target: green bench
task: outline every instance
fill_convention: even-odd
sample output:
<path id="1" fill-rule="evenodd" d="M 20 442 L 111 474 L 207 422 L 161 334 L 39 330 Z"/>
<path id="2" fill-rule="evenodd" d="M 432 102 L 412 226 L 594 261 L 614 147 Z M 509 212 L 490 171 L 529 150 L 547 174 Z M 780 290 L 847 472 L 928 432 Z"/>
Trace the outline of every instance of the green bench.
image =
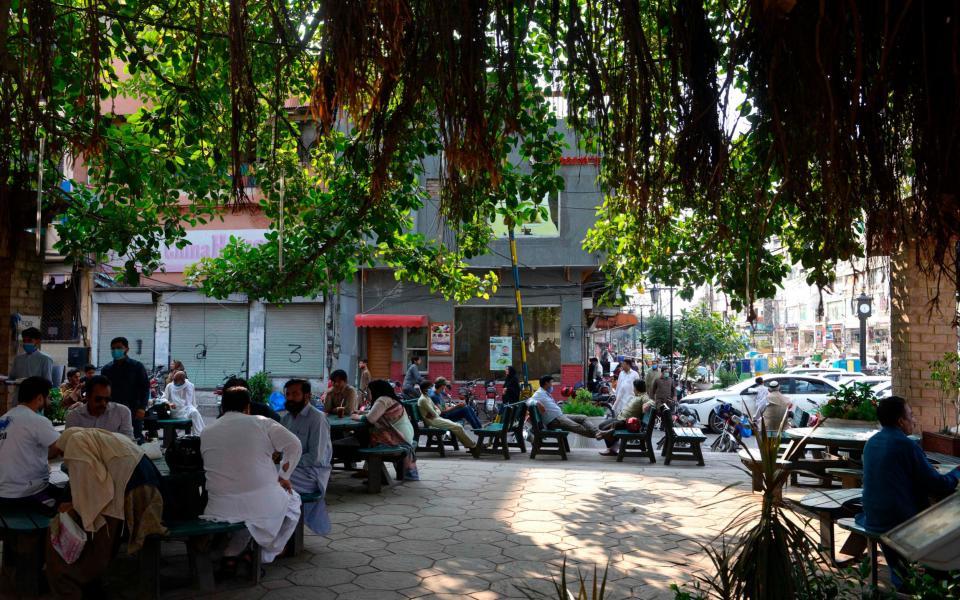
<path id="1" fill-rule="evenodd" d="M 367 461 L 368 477 L 368 483 L 367 492 L 372 493 L 379 493 L 384 485 L 390 486 L 391 482 L 390 476 L 386 469 L 384 459 L 390 459 L 395 465 L 396 479 L 401 482 L 404 477 L 403 467 L 399 461 L 407 451 L 399 446 L 380 446 L 370 448 L 363 448 L 358 451 L 359 455 Z"/>
<path id="2" fill-rule="evenodd" d="M 860 488 L 863 480 L 863 470 L 855 468 L 827 468 L 823 471 L 833 478 L 838 479 L 841 483 L 841 487 L 845 489 L 853 489 Z"/>
<path id="3" fill-rule="evenodd" d="M 195 580 L 200 590 L 206 593 L 214 591 L 215 585 L 213 562 L 211 556 L 211 544 L 213 536 L 235 532 L 246 528 L 244 523 L 225 523 L 197 519 L 188 521 L 167 523 L 167 534 L 160 536 L 151 536 L 146 539 L 140 554 L 141 591 L 145 597 L 160 598 L 160 579 L 161 543 L 167 541 L 181 541 L 186 542 L 191 579 Z M 259 585 L 261 569 L 259 547 L 252 539 L 251 544 L 253 560 L 250 571 L 251 585 Z"/>
<path id="4" fill-rule="evenodd" d="M 477 445 L 485 446 L 485 441 L 489 440 L 489 445 L 483 449 L 483 454 L 498 454 L 510 460 L 510 447 L 521 447 L 517 444 L 522 444 L 522 434 L 518 443 L 515 439 L 512 445 L 507 436 L 516 431 L 518 418 L 522 413 L 522 402 L 517 403 L 508 404 L 503 407 L 502 421 L 498 423 L 491 423 L 482 428 L 472 430 L 477 437 Z M 479 459 L 479 454 L 473 456 Z"/>
<path id="5" fill-rule="evenodd" d="M 549 429 L 544 425 L 541 413 L 535 405 L 529 411 L 532 427 L 533 439 L 531 445 L 530 459 L 534 459 L 539 454 L 552 454 L 559 455 L 563 461 L 568 460 L 567 454 L 570 450 L 568 438 L 570 431 L 558 429 Z"/>
<path id="6" fill-rule="evenodd" d="M 314 492 L 310 493 L 299 493 L 302 503 L 300 516 L 296 527 L 282 554 L 283 557 L 288 557 L 300 555 L 304 548 L 304 531 L 305 525 L 303 511 L 303 505 L 313 503 L 321 500 L 323 495 L 319 492 Z"/>
<path id="7" fill-rule="evenodd" d="M 656 455 L 652 441 L 655 419 L 651 417 L 650 422 L 639 432 L 631 432 L 627 430 L 615 430 L 613 436 L 619 444 L 617 458 L 617 462 L 623 462 L 624 458 L 628 457 L 648 457 L 651 464 L 656 463 Z"/>
<path id="8" fill-rule="evenodd" d="M 414 439 L 417 445 L 416 450 L 420 452 L 436 452 L 442 457 L 446 457 L 446 446 L 451 445 L 455 450 L 459 450 L 459 442 L 455 436 L 451 435 L 447 437 L 448 430 L 434 427 L 430 427 L 425 424 L 421 425 L 423 421 L 417 401 L 404 401 L 403 403 L 414 430 Z M 426 441 L 423 446 L 419 443 L 421 436 L 426 436 Z"/>
<path id="9" fill-rule="evenodd" d="M 665 412 L 661 418 L 666 432 L 662 453 L 666 466 L 674 460 L 695 460 L 699 466 L 704 466 L 704 462 L 701 445 L 707 439 L 700 429 L 689 427 L 674 427 L 670 414 Z"/>
<path id="10" fill-rule="evenodd" d="M 35 511 L 18 509 L 5 509 L 0 515 L 0 537 L 3 543 L 3 558 L 2 567 L 5 575 L 14 570 L 14 584 L 17 596 L 35 596 L 40 594 L 43 583 L 42 569 L 44 562 L 45 540 L 51 518 Z"/>
<path id="11" fill-rule="evenodd" d="M 869 554 L 871 573 L 871 585 L 876 590 L 878 583 L 878 548 L 882 532 L 871 531 L 866 529 L 857 523 L 854 518 L 843 518 L 836 521 L 839 527 L 850 532 L 852 537 L 856 536 L 860 539 L 865 541 Z"/>

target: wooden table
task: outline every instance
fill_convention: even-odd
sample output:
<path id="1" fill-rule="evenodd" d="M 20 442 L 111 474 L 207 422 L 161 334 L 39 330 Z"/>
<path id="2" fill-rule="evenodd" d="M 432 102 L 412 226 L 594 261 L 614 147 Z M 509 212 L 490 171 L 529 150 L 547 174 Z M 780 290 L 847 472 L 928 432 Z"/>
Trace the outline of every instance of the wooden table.
<path id="1" fill-rule="evenodd" d="M 784 438 L 800 441 L 804 444 L 816 444 L 826 446 L 831 453 L 835 454 L 840 450 L 850 450 L 862 453 L 863 448 L 869 439 L 881 429 L 877 428 L 857 427 L 832 427 L 828 424 L 821 427 L 792 428 L 784 431 Z"/>
<path id="2" fill-rule="evenodd" d="M 859 503 L 862 497 L 862 488 L 849 488 L 845 489 L 817 491 L 803 497 L 799 503 L 802 508 L 816 515 L 819 521 L 820 544 L 825 555 L 835 566 L 842 566 L 854 562 L 861 556 L 865 548 L 859 540 L 849 540 L 840 551 L 850 557 L 845 559 L 838 559 L 835 552 L 834 531 L 834 525 L 837 519 L 855 515 L 859 510 Z"/>

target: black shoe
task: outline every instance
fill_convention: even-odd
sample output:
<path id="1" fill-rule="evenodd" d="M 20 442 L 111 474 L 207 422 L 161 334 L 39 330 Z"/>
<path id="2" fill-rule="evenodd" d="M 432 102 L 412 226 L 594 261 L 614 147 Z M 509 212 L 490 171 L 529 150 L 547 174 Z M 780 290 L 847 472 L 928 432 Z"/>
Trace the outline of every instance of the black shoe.
<path id="1" fill-rule="evenodd" d="M 480 444 L 478 444 L 471 448 L 470 451 L 474 458 L 479 459 L 485 448 L 485 446 Z"/>

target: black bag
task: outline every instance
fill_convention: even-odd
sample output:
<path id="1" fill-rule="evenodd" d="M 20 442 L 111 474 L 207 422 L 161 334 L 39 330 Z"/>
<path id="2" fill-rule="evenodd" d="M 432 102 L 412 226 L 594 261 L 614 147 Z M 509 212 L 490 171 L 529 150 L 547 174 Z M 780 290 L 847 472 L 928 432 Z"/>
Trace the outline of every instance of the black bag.
<path id="1" fill-rule="evenodd" d="M 203 472 L 203 461 L 201 451 L 201 441 L 199 435 L 188 435 L 176 438 L 166 450 L 164 456 L 171 473 L 192 472 Z"/>
<path id="2" fill-rule="evenodd" d="M 165 403 L 161 403 L 153 405 L 147 412 L 147 418 L 154 417 L 159 420 L 168 420 L 172 418 L 169 405 Z"/>
<path id="3" fill-rule="evenodd" d="M 162 479 L 160 489 L 163 500 L 163 521 L 167 524 L 180 521 L 187 521 L 197 519 L 204 511 L 208 498 L 204 485 L 204 473 L 200 472 L 188 472 L 172 473 Z"/>

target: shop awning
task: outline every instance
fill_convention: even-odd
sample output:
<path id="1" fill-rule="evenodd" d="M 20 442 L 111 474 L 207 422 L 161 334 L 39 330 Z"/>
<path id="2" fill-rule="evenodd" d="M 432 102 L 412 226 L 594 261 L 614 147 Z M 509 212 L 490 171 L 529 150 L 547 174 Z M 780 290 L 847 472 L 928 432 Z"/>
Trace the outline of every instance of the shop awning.
<path id="1" fill-rule="evenodd" d="M 426 327 L 429 322 L 427 315 L 402 315 L 380 314 L 357 314 L 355 317 L 355 325 L 358 327 L 381 327 L 385 328 L 418 327 Z"/>
<path id="2" fill-rule="evenodd" d="M 594 328 L 597 330 L 604 330 L 634 326 L 638 325 L 638 320 L 636 314 L 624 313 L 619 313 L 612 317 L 602 317 L 597 319 L 594 324 Z"/>

